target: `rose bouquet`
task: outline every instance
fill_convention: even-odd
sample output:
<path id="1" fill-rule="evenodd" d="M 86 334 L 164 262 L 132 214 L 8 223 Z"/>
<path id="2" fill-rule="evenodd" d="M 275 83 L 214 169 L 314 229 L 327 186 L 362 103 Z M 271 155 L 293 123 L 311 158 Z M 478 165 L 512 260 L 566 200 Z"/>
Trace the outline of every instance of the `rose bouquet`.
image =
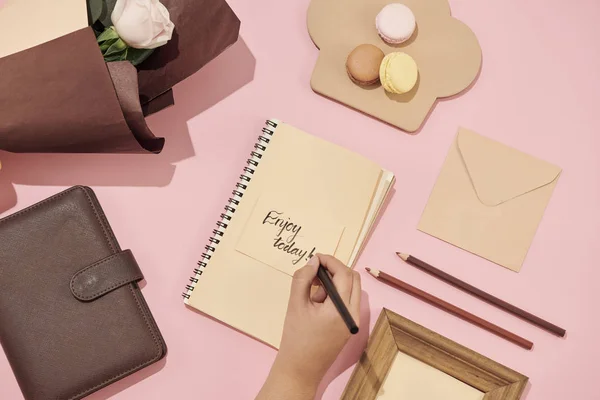
<path id="1" fill-rule="evenodd" d="M 0 7 L 0 26 L 11 31 L 11 35 L 0 35 L 0 150 L 16 152 L 37 152 L 158 153 L 163 149 L 164 139 L 155 137 L 146 124 L 145 116 L 173 104 L 172 87 L 197 71 L 236 41 L 239 33 L 239 20 L 224 0 L 86 0 L 65 0 L 50 2 L 43 0 L 9 0 L 7 5 Z"/>

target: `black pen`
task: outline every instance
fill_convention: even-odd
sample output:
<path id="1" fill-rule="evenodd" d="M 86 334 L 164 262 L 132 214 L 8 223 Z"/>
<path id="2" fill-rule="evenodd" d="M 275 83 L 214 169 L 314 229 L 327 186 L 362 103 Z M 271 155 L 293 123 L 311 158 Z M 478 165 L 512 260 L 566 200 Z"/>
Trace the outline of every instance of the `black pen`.
<path id="1" fill-rule="evenodd" d="M 332 280 L 328 272 L 323 266 L 319 266 L 317 275 L 319 279 L 322 283 L 325 291 L 326 292 L 343 319 L 349 330 L 352 335 L 358 333 L 359 329 L 357 325 L 343 301 L 334 285 Z"/>

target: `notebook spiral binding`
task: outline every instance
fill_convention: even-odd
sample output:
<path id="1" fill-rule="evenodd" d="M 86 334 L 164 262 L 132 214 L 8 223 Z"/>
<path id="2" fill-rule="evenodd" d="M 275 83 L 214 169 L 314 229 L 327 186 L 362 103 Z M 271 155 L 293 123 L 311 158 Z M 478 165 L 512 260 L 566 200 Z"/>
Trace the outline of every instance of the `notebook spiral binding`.
<path id="1" fill-rule="evenodd" d="M 220 220 L 216 223 L 217 227 L 213 231 L 213 236 L 209 238 L 201 259 L 193 271 L 194 275 L 190 277 L 189 282 L 185 287 L 185 291 L 182 295 L 186 303 L 203 273 L 221 240 L 224 235 L 229 223 L 247 188 L 247 186 L 256 170 L 265 152 L 278 125 L 278 122 L 274 120 L 267 120 L 261 134 L 256 142 L 245 167 L 232 193 L 232 197 L 228 199 L 228 203 L 224 208 L 225 212 L 220 215 Z"/>

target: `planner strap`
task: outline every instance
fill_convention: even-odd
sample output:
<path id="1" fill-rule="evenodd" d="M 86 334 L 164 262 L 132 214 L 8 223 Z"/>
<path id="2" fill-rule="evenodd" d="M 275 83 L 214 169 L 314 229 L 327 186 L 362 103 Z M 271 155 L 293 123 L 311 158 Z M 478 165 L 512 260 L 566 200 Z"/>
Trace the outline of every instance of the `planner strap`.
<path id="1" fill-rule="evenodd" d="M 110 256 L 80 270 L 72 277 L 70 285 L 72 294 L 80 301 L 92 301 L 108 293 L 125 285 L 142 280 L 144 277 L 131 251 L 125 250 Z"/>

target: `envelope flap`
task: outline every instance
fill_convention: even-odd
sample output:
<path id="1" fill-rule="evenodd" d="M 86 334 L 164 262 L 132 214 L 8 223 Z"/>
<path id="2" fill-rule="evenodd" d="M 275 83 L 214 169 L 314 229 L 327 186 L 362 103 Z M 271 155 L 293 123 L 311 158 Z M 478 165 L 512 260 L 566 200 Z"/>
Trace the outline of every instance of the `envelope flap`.
<path id="1" fill-rule="evenodd" d="M 476 193 L 480 201 L 488 206 L 495 206 L 547 185 L 554 181 L 560 174 L 561 168 L 463 128 L 458 133 L 457 142 L 459 151 L 462 157 Z"/>

